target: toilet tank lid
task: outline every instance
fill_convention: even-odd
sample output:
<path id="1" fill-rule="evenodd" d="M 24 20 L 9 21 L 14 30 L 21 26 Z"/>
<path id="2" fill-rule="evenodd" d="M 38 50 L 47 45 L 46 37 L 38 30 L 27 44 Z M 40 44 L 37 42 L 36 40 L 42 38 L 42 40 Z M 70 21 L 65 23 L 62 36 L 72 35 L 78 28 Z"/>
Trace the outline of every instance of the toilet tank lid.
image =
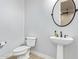
<path id="1" fill-rule="evenodd" d="M 35 37 L 26 37 L 26 39 L 38 39 Z"/>

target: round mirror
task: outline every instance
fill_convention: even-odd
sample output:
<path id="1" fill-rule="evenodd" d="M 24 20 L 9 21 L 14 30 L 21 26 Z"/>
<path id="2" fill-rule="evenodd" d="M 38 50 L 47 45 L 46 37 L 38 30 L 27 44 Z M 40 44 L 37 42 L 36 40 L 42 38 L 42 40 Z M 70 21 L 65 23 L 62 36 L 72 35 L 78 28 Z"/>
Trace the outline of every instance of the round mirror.
<path id="1" fill-rule="evenodd" d="M 57 0 L 53 8 L 52 12 L 51 16 L 52 15 L 53 20 L 55 24 L 61 27 L 63 27 L 69 25 L 72 21 L 75 15 L 76 11 L 77 11 L 76 6 L 73 0 Z"/>

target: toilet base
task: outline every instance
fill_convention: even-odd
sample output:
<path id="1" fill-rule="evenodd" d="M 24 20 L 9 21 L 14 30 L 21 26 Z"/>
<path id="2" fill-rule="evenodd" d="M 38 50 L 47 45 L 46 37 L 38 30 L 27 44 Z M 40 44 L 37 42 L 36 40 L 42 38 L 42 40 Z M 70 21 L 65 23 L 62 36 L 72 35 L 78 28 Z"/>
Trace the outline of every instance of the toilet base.
<path id="1" fill-rule="evenodd" d="M 30 51 L 28 51 L 27 54 L 25 54 L 17 56 L 17 59 L 29 59 L 30 57 Z"/>

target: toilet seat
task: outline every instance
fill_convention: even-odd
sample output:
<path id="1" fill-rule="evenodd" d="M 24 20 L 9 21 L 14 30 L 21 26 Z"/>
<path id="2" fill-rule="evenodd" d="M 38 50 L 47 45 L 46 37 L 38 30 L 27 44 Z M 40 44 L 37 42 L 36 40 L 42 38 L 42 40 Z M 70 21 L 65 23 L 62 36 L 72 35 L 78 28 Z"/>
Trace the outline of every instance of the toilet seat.
<path id="1" fill-rule="evenodd" d="M 26 46 L 22 46 L 15 48 L 13 51 L 13 55 L 17 55 L 15 56 L 20 55 L 27 53 L 29 51 L 30 47 Z"/>
<path id="2" fill-rule="evenodd" d="M 22 52 L 26 50 L 26 51 L 31 48 L 27 46 L 21 46 L 16 48 L 12 51 L 16 53 L 18 52 Z"/>

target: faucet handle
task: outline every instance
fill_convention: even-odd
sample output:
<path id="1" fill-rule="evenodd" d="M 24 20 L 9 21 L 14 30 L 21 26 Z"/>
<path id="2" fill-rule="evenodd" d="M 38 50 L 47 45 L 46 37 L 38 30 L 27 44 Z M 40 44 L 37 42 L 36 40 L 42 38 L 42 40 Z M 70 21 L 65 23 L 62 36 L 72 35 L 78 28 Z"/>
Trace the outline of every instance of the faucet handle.
<path id="1" fill-rule="evenodd" d="M 64 35 L 64 39 L 65 38 L 69 35 Z"/>

